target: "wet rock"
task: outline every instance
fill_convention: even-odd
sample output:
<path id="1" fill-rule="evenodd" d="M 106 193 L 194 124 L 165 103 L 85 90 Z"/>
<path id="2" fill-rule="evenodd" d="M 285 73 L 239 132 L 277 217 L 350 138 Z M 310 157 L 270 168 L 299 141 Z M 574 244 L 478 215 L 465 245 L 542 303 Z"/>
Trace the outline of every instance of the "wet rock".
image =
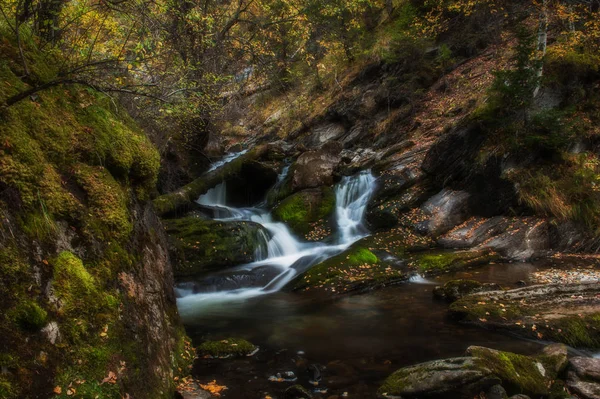
<path id="1" fill-rule="evenodd" d="M 410 266 L 414 268 L 420 273 L 424 275 L 436 275 L 465 269 L 489 263 L 490 262 L 499 258 L 494 252 L 487 250 L 471 250 L 467 251 L 440 251 L 420 253 L 413 255 L 410 260 Z"/>
<path id="2" fill-rule="evenodd" d="M 306 152 L 299 156 L 292 168 L 291 188 L 294 192 L 309 188 L 315 188 L 325 186 L 331 186 L 334 182 L 333 174 L 334 170 L 340 161 L 341 144 L 334 142 L 330 142 L 325 145 L 319 150 Z"/>
<path id="3" fill-rule="evenodd" d="M 309 399 L 313 398 L 313 395 L 305 388 L 300 385 L 295 385 L 288 388 L 284 391 L 284 396 L 283 394 L 284 399 Z"/>
<path id="4" fill-rule="evenodd" d="M 434 288 L 433 293 L 434 297 L 451 302 L 453 302 L 467 295 L 479 292 L 500 290 L 501 288 L 498 284 L 490 283 L 483 283 L 473 280 L 450 280 L 442 286 L 438 286 Z"/>
<path id="5" fill-rule="evenodd" d="M 566 345 L 562 344 L 552 344 L 544 347 L 541 354 L 547 358 L 546 367 L 553 373 L 557 375 L 561 374 L 567 366 L 568 362 L 568 354 Z"/>
<path id="6" fill-rule="evenodd" d="M 600 296 L 600 285 L 593 283 L 588 284 L 566 284 L 538 285 L 503 291 L 482 292 L 466 296 L 450 305 L 450 314 L 464 322 L 507 331 L 530 338 L 561 342 L 574 347 L 600 348 Z"/>
<path id="7" fill-rule="evenodd" d="M 424 397 L 437 398 L 449 398 L 472 397 L 476 393 L 480 392 L 500 383 L 499 379 L 491 374 L 490 370 L 479 367 L 471 357 L 461 357 L 441 360 L 437 360 L 403 368 L 395 372 L 384 381 L 378 392 L 381 396 L 392 397 L 397 396 L 408 399 Z"/>
<path id="8" fill-rule="evenodd" d="M 520 394 L 516 394 L 518 395 L 514 395 L 509 398 L 510 399 L 530 399 L 530 397 L 526 395 Z"/>
<path id="9" fill-rule="evenodd" d="M 287 371 L 282 373 L 278 373 L 274 375 L 269 377 L 269 381 L 274 382 L 294 382 L 298 379 L 293 371 Z"/>
<path id="10" fill-rule="evenodd" d="M 508 396 L 506 390 L 500 385 L 493 385 L 486 393 L 486 399 L 508 399 Z"/>
<path id="11" fill-rule="evenodd" d="M 273 213 L 274 218 L 287 224 L 290 229 L 297 235 L 313 241 L 317 241 L 330 235 L 332 230 L 331 216 L 335 209 L 335 193 L 331 187 L 320 188 L 303 190 L 288 197 L 282 201 L 274 208 Z"/>
<path id="12" fill-rule="evenodd" d="M 579 379 L 596 381 L 596 382 L 600 383 L 600 358 L 574 357 L 569 360 L 569 367 L 570 371 L 574 373 Z"/>
<path id="13" fill-rule="evenodd" d="M 580 357 L 575 357 L 570 360 L 567 384 L 571 392 L 576 394 L 583 399 L 600 399 L 600 359 Z"/>
<path id="14" fill-rule="evenodd" d="M 468 216 L 468 206 L 469 194 L 463 191 L 456 191 L 445 189 L 429 199 L 426 203 L 422 205 L 421 209 L 425 217 L 425 220 L 418 222 L 415 228 L 420 233 L 424 235 L 437 236 L 446 232 L 465 221 Z"/>
<path id="15" fill-rule="evenodd" d="M 245 356 L 249 356 L 255 353 L 258 347 L 243 339 L 235 338 L 228 338 L 220 341 L 204 341 L 197 349 L 199 356 L 205 356 L 217 358 L 223 358 Z"/>
<path id="16" fill-rule="evenodd" d="M 213 270 L 251 262 L 256 260 L 257 250 L 266 251 L 266 239 L 269 235 L 268 231 L 258 223 L 242 221 L 233 221 L 229 222 L 206 220 L 194 217 L 187 217 L 179 219 L 164 220 L 169 235 L 171 256 L 174 261 L 174 272 L 176 276 L 190 276 L 208 270 Z"/>
<path id="17" fill-rule="evenodd" d="M 191 382 L 185 389 L 181 389 L 178 393 L 182 399 L 209 399 L 213 397 L 210 392 L 204 390 L 200 388 L 196 382 Z"/>

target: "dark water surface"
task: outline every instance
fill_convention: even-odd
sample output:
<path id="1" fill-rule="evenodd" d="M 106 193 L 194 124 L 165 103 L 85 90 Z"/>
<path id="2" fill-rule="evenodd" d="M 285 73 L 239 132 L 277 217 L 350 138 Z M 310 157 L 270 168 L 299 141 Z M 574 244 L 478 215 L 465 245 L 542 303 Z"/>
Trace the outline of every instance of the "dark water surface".
<path id="1" fill-rule="evenodd" d="M 434 286 L 454 278 L 470 278 L 485 282 L 495 282 L 507 287 L 515 287 L 518 280 L 528 281 L 529 274 L 546 265 L 526 263 L 489 265 L 475 270 L 439 277 L 430 284 L 409 282 L 369 293 L 332 299 L 312 294 L 279 292 L 242 301 L 200 305 L 194 315 L 185 318 L 186 329 L 196 345 L 207 339 L 244 338 L 259 346 L 260 350 L 255 356 L 237 360 L 225 359 L 201 359 L 196 363 L 194 374 L 202 383 L 216 379 L 219 384 L 228 386 L 223 398 L 246 398 L 283 397 L 282 392 L 293 383 L 267 381 L 268 377 L 279 372 L 292 371 L 300 378 L 297 382 L 310 389 L 316 389 L 308 382 L 310 375 L 305 369 L 311 364 L 318 365 L 323 377 L 318 389 L 328 389 L 321 397 L 347 394 L 352 398 L 374 398 L 376 390 L 383 379 L 399 367 L 439 358 L 463 355 L 469 345 L 478 345 L 525 354 L 537 353 L 541 344 L 486 330 L 459 324 L 447 318 L 447 304 L 433 299 L 432 290 Z"/>

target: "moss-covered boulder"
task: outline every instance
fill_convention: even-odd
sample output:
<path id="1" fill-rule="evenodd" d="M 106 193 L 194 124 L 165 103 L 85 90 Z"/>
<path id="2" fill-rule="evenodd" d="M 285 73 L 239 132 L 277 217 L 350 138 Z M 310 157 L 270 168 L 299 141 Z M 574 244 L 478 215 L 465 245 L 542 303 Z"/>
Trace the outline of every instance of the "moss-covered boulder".
<path id="1" fill-rule="evenodd" d="M 420 253 L 412 256 L 409 260 L 410 265 L 423 275 L 436 275 L 465 269 L 481 265 L 487 264 L 492 261 L 499 259 L 498 255 L 492 251 L 488 250 L 471 250 L 467 251 L 441 251 Z"/>
<path id="2" fill-rule="evenodd" d="M 257 347 L 246 340 L 237 338 L 229 338 L 218 341 L 206 341 L 197 348 L 198 355 L 204 357 L 226 358 L 231 357 L 248 356 L 256 351 Z"/>
<path id="3" fill-rule="evenodd" d="M 291 230 L 296 234 L 309 240 L 316 241 L 330 235 L 332 230 L 331 221 L 331 217 L 335 209 L 335 197 L 334 190 L 330 187 L 323 187 L 319 188 L 306 190 L 293 194 L 282 201 L 274 208 L 273 213 L 275 219 L 286 223 Z"/>
<path id="4" fill-rule="evenodd" d="M 467 295 L 474 293 L 486 291 L 498 290 L 502 288 L 498 284 L 488 283 L 483 283 L 473 280 L 458 279 L 449 281 L 442 286 L 436 286 L 433 291 L 434 297 L 450 302 L 453 302 Z"/>
<path id="5" fill-rule="evenodd" d="M 314 266 L 305 273 L 297 278 L 293 284 L 293 290 L 307 291 L 312 290 L 319 290 L 335 294 L 339 294 L 370 289 L 406 280 L 409 276 L 402 270 L 380 259 L 369 249 L 359 242 L 344 252 Z"/>
<path id="6" fill-rule="evenodd" d="M 258 223 L 243 221 L 234 221 L 226 222 L 222 221 L 206 220 L 193 216 L 189 216 L 184 218 L 165 220 L 165 224 L 169 235 L 174 263 L 174 272 L 176 276 L 188 276 L 204 272 L 208 270 L 215 270 L 255 261 L 259 253 L 266 254 L 269 232 Z"/>
<path id="7" fill-rule="evenodd" d="M 402 219 L 406 219 L 405 213 L 412 208 L 419 206 L 431 196 L 431 189 L 426 183 L 414 184 L 410 180 L 399 177 L 383 175 L 379 180 L 379 186 L 368 206 L 366 214 L 366 221 L 370 228 L 374 230 L 381 229 L 388 229 L 397 226 Z"/>
<path id="8" fill-rule="evenodd" d="M 425 398 L 470 398 L 478 396 L 481 392 L 490 393 L 501 385 L 508 394 L 525 394 L 535 398 L 561 398 L 560 394 L 553 389 L 556 380 L 567 364 L 567 351 L 564 345 L 551 345 L 536 356 L 527 356 L 480 347 L 472 347 L 468 348 L 466 357 L 437 360 L 399 369 L 386 379 L 377 392 L 384 397 L 400 397 L 408 399 Z"/>
<path id="9" fill-rule="evenodd" d="M 452 316 L 464 322 L 507 331 L 533 339 L 557 341 L 574 347 L 593 348 L 600 348 L 600 316 L 598 299 L 600 294 L 600 288 L 595 282 L 585 284 L 565 284 L 539 285 L 504 291 L 482 292 L 466 296 L 450 305 L 450 312 Z"/>

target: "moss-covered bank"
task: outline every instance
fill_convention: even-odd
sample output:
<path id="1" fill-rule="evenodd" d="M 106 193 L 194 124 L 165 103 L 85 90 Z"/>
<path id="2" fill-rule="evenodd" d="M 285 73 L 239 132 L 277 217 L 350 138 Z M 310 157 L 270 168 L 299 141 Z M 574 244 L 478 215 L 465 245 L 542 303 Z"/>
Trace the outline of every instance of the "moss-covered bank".
<path id="1" fill-rule="evenodd" d="M 107 97 L 79 87 L 56 87 L 39 93 L 14 105 L 0 110 L 0 221 L 0 337 L 0 397 L 7 398 L 49 397 L 121 398 L 128 394 L 133 397 L 171 398 L 174 373 L 185 372 L 191 356 L 185 354 L 185 335 L 179 323 L 172 288 L 172 278 L 165 237 L 161 225 L 148 201 L 154 191 L 159 167 L 159 154 L 136 124 Z M 29 86 L 18 77 L 24 76 L 15 45 L 4 34 L 0 31 L 0 101 Z M 53 56 L 41 56 L 25 41 L 25 52 L 33 80 L 41 79 L 61 61 Z"/>

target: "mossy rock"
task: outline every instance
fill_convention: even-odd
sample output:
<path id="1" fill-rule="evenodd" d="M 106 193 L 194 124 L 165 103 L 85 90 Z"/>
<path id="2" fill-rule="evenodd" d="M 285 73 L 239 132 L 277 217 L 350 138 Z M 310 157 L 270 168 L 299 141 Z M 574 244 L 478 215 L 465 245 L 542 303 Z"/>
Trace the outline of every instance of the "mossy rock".
<path id="1" fill-rule="evenodd" d="M 336 294 L 340 294 L 371 289 L 377 287 L 395 283 L 406 280 L 409 276 L 401 270 L 379 259 L 369 248 L 365 247 L 359 242 L 347 250 L 314 266 L 296 279 L 292 286 L 294 290 L 322 290 Z"/>
<path id="2" fill-rule="evenodd" d="M 198 355 L 203 357 L 206 356 L 220 358 L 234 357 L 247 356 L 253 353 L 258 348 L 246 340 L 237 338 L 228 338 L 220 341 L 207 341 L 201 344 L 197 349 Z"/>
<path id="3" fill-rule="evenodd" d="M 457 279 L 449 281 L 442 286 L 438 286 L 434 288 L 433 293 L 434 297 L 445 300 L 449 302 L 453 302 L 467 295 L 484 291 L 499 290 L 502 288 L 497 284 L 487 284 L 472 280 Z"/>
<path id="4" fill-rule="evenodd" d="M 171 244 L 171 250 L 174 262 L 174 272 L 176 276 L 186 276 L 193 275 L 210 270 L 215 270 L 255 261 L 257 250 L 266 253 L 269 232 L 258 223 L 242 221 L 235 221 L 227 222 L 201 219 L 192 215 L 186 218 L 165 220 L 165 223 Z"/>
<path id="5" fill-rule="evenodd" d="M 308 189 L 294 194 L 286 198 L 273 209 L 273 215 L 275 219 L 286 223 L 291 230 L 297 235 L 311 239 L 323 238 L 328 233 L 320 233 L 314 231 L 318 228 L 324 229 L 327 232 L 331 233 L 331 227 L 328 223 L 335 209 L 335 197 L 334 190 L 330 187 L 323 187 L 318 189 Z"/>
<path id="6" fill-rule="evenodd" d="M 506 389 L 508 394 L 525 394 L 534 397 L 550 397 L 550 388 L 558 376 L 558 372 L 566 365 L 566 358 L 567 348 L 563 346 L 561 352 L 550 355 L 544 353 L 538 356 L 526 356 L 508 352 L 504 352 L 482 347 L 472 346 L 466 351 L 472 356 L 477 367 L 489 370 L 502 381 L 502 386 Z M 557 362 L 562 363 L 563 367 L 557 367 Z"/>
<path id="7" fill-rule="evenodd" d="M 469 251 L 453 251 L 431 252 L 414 255 L 410 260 L 410 264 L 420 273 L 426 275 L 436 275 L 444 273 L 452 272 L 481 265 L 487 264 L 492 261 L 499 259 L 499 255 L 489 250 L 471 250 Z"/>
<path id="8" fill-rule="evenodd" d="M 566 344 L 573 347 L 596 349 L 600 348 L 600 312 L 594 311 L 599 289 L 596 284 L 558 284 L 533 286 L 504 291 L 481 292 L 463 297 L 450 305 L 449 312 L 455 318 L 464 322 L 507 331 L 532 339 L 549 340 Z"/>

